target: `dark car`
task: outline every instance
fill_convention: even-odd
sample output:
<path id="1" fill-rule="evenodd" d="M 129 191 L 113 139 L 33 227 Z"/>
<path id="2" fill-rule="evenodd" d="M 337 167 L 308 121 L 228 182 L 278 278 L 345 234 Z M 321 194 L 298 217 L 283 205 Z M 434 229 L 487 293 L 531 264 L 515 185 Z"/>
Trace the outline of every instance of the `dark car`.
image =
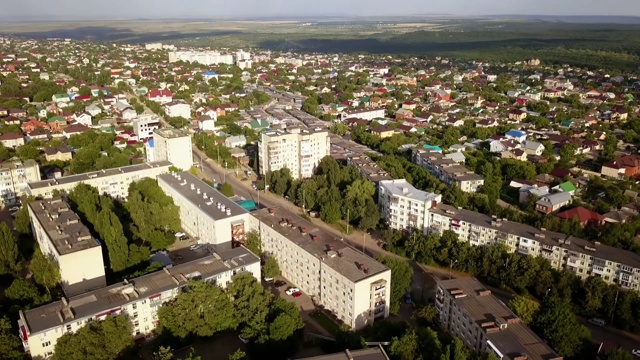
<path id="1" fill-rule="evenodd" d="M 408 304 L 412 304 L 412 299 L 410 294 L 406 294 L 405 297 L 405 303 Z"/>
<path id="2" fill-rule="evenodd" d="M 274 286 L 278 288 L 288 285 L 287 284 L 286 282 L 281 280 L 277 280 L 276 282 L 275 280 Z"/>

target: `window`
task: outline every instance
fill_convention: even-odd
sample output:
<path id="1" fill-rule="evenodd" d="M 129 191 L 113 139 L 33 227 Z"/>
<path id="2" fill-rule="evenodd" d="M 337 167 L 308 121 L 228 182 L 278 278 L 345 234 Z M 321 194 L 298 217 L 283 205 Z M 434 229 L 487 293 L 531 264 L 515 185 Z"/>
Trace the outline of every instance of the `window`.
<path id="1" fill-rule="evenodd" d="M 45 341 L 47 342 L 43 342 L 42 345 L 43 349 L 45 347 L 51 346 L 51 341 Z"/>

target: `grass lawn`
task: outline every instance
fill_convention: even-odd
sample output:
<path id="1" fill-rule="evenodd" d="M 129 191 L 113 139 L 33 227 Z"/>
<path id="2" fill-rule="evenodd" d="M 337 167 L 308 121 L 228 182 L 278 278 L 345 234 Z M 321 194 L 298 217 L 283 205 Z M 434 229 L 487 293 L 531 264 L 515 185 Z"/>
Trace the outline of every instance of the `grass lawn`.
<path id="1" fill-rule="evenodd" d="M 316 311 L 312 313 L 311 312 L 310 317 L 312 318 L 328 331 L 332 334 L 336 334 L 339 330 L 340 329 L 338 325 L 330 318 L 322 312 L 320 311 Z"/>
<path id="2" fill-rule="evenodd" d="M 354 228 L 353 226 L 349 226 L 348 230 L 350 230 L 347 233 L 347 227 L 346 222 L 342 221 L 332 224 L 330 224 L 330 226 L 344 234 L 350 235 L 354 232 Z"/>

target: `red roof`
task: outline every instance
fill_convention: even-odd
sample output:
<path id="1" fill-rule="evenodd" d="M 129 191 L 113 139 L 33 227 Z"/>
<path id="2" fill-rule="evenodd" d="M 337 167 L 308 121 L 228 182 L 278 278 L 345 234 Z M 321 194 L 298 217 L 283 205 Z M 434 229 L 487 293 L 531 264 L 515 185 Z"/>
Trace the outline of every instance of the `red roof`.
<path id="1" fill-rule="evenodd" d="M 601 215 L 595 212 L 589 210 L 581 206 L 556 214 L 556 216 L 565 220 L 578 219 L 580 223 L 584 223 L 591 222 L 599 223 L 603 222 L 605 218 Z"/>
<path id="2" fill-rule="evenodd" d="M 153 89 L 149 91 L 149 98 L 164 97 L 172 97 L 173 95 L 171 91 L 167 89 L 162 90 L 158 89 Z"/>

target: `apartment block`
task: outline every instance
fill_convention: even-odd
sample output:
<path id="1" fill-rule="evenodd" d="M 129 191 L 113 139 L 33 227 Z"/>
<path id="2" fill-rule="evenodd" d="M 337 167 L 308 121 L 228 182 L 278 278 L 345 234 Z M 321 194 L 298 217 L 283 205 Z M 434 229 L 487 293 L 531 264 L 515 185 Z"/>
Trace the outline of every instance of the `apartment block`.
<path id="1" fill-rule="evenodd" d="M 382 180 L 378 185 L 378 202 L 382 217 L 389 226 L 393 229 L 400 230 L 418 229 L 425 234 L 429 226 L 429 210 L 442 202 L 442 196 L 438 194 L 422 191 L 417 189 L 404 179 Z"/>
<path id="2" fill-rule="evenodd" d="M 181 172 L 162 175 L 158 176 L 158 184 L 167 195 L 171 197 L 180 210 L 181 225 L 185 232 L 197 239 L 199 243 L 228 247 L 245 242 L 245 228 L 249 218 L 249 213 L 233 201 L 189 172 Z"/>
<path id="3" fill-rule="evenodd" d="M 42 198 L 51 198 L 55 190 L 63 194 L 68 193 L 79 184 L 83 183 L 97 188 L 100 194 L 106 194 L 118 200 L 125 200 L 128 195 L 128 188 L 131 183 L 146 178 L 156 178 L 159 174 L 169 173 L 169 168 L 172 164 L 167 161 L 157 161 L 159 162 L 144 163 L 116 168 L 96 171 L 53 179 L 33 182 L 28 183 L 27 194 Z"/>
<path id="4" fill-rule="evenodd" d="M 260 279 L 260 260 L 242 246 L 228 251 L 211 253 L 199 259 L 177 265 L 146 275 L 71 297 L 65 298 L 37 308 L 20 311 L 18 323 L 20 337 L 25 350 L 35 359 L 44 359 L 50 357 L 59 338 L 68 333 L 73 333 L 91 322 L 103 320 L 110 316 L 125 315 L 132 324 L 134 338 L 139 339 L 153 337 L 153 332 L 158 322 L 157 311 L 163 304 L 176 298 L 190 279 L 201 280 L 218 285 L 224 288 L 232 281 L 234 276 L 241 273 L 251 273 L 256 279 Z"/>
<path id="5" fill-rule="evenodd" d="M 481 176 L 472 172 L 464 166 L 451 159 L 439 152 L 421 149 L 414 151 L 413 156 L 414 163 L 425 169 L 431 174 L 447 185 L 457 185 L 463 192 L 478 192 L 484 183 L 484 178 Z"/>
<path id="6" fill-rule="evenodd" d="M 156 161 L 169 161 L 177 168 L 183 170 L 189 170 L 193 165 L 192 144 L 191 137 L 181 130 L 170 128 L 154 129 L 153 136 L 153 159 Z"/>
<path id="7" fill-rule="evenodd" d="M 153 132 L 160 127 L 161 121 L 159 117 L 155 115 L 142 115 L 134 119 L 132 123 L 134 132 L 140 141 L 141 140 L 147 139 L 153 137 Z"/>
<path id="8" fill-rule="evenodd" d="M 106 286 L 104 265 L 101 245 L 90 233 L 89 229 L 81 222 L 77 214 L 72 211 L 67 203 L 60 199 L 32 202 L 28 204 L 28 210 L 34 236 L 42 253 L 55 261 L 58 265 L 60 270 L 62 287 L 67 296 L 71 296 L 94 289 Z"/>
<path id="9" fill-rule="evenodd" d="M 383 180 L 392 180 L 392 178 L 385 170 L 381 168 L 372 160 L 368 156 L 364 155 L 354 156 L 347 157 L 347 166 L 355 166 L 358 170 L 360 174 L 376 185 Z"/>
<path id="10" fill-rule="evenodd" d="M 33 160 L 24 160 L 26 161 L 14 160 L 0 163 L 0 203 L 6 205 L 11 205 L 17 202 L 21 196 L 26 195 L 29 182 L 40 181 L 41 177 L 39 166 L 37 162 Z"/>
<path id="11" fill-rule="evenodd" d="M 609 284 L 617 284 L 623 288 L 640 291 L 640 255 L 628 251 L 564 234 L 536 228 L 528 225 L 493 217 L 443 204 L 429 210 L 428 232 L 440 233 L 445 230 L 450 230 L 456 233 L 461 241 L 466 241 L 475 246 L 489 246 L 502 243 L 510 252 L 517 252 L 523 255 L 540 256 L 550 262 L 553 267 L 559 270 L 563 269 L 574 273 L 583 280 L 592 275 L 600 277 Z"/>
<path id="12" fill-rule="evenodd" d="M 318 129 L 312 130 L 295 128 L 291 128 L 286 130 L 278 130 L 263 132 L 258 145 L 259 155 L 260 173 L 263 175 L 269 172 L 287 168 L 291 171 L 291 175 L 293 179 L 307 178 L 313 176 L 316 168 L 321 159 L 330 154 L 330 140 L 328 131 Z"/>
<path id="13" fill-rule="evenodd" d="M 171 51 L 168 55 L 169 62 L 171 63 L 179 61 L 193 62 L 198 63 L 205 65 L 227 64 L 230 65 L 234 63 L 233 54 L 222 54 L 218 52 L 214 51 Z"/>
<path id="14" fill-rule="evenodd" d="M 250 229 L 259 231 L 263 251 L 277 260 L 283 276 L 312 298 L 316 304 L 324 307 L 351 328 L 360 329 L 388 316 L 390 299 L 391 271 L 385 266 L 359 251 L 346 245 L 341 241 L 315 227 L 312 223 L 294 214 L 279 208 L 253 211 L 250 218 Z"/>
<path id="15" fill-rule="evenodd" d="M 348 111 L 341 113 L 341 122 L 349 118 L 355 118 L 368 120 L 372 120 L 378 118 L 384 118 L 386 109 L 383 107 L 376 108 L 372 108 L 356 110 Z"/>
<path id="16" fill-rule="evenodd" d="M 438 311 L 440 324 L 451 333 L 461 339 L 468 348 L 480 352 L 493 353 L 498 359 L 509 360 L 563 360 L 560 356 L 530 329 L 503 303 L 495 297 L 474 278 L 461 278 L 448 280 L 437 280 L 436 300 L 435 305 Z"/>

